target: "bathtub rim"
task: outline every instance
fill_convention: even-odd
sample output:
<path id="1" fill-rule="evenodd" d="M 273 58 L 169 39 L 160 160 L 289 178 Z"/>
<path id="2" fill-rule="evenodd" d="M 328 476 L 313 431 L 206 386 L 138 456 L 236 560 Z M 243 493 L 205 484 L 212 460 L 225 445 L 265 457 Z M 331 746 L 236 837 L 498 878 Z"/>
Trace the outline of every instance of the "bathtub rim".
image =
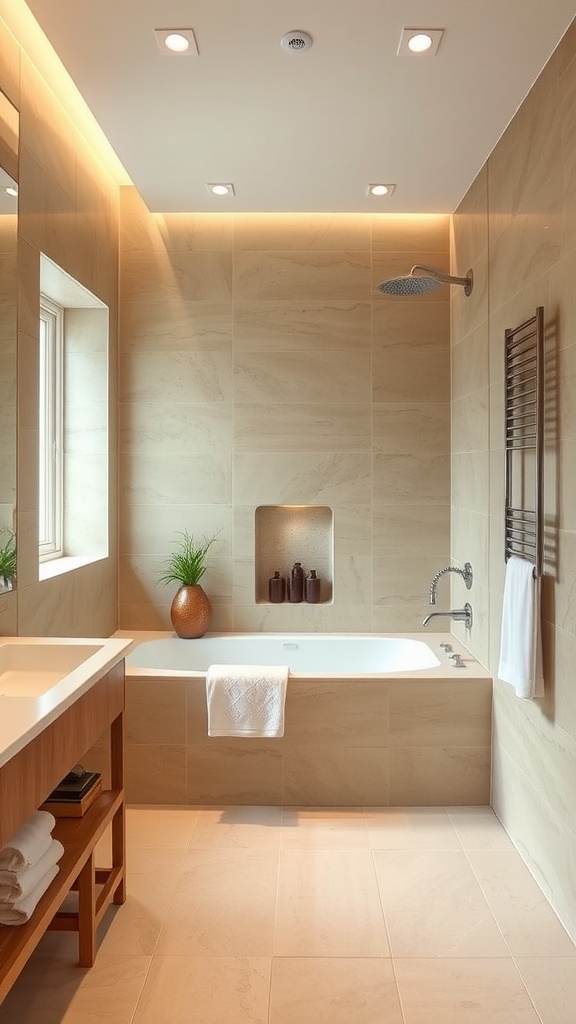
<path id="1" fill-rule="evenodd" d="M 458 679 L 467 680 L 492 679 L 491 673 L 482 666 L 456 637 L 448 633 L 413 633 L 397 631 L 393 633 L 373 632 L 330 632 L 322 635 L 355 638 L 390 638 L 418 640 L 427 644 L 441 662 L 437 667 L 411 670 L 405 672 L 369 673 L 328 673 L 308 672 L 290 673 L 290 679 L 308 679 L 322 681 L 341 679 L 345 680 L 436 679 Z M 138 668 L 125 664 L 126 679 L 150 679 L 154 678 L 180 680 L 206 679 L 206 672 L 201 670 L 176 670 L 153 668 Z M 133 640 L 125 652 L 126 656 L 140 644 L 148 641 L 178 638 L 172 630 L 122 630 L 115 631 L 114 636 Z M 209 631 L 206 636 L 212 638 L 240 635 L 244 636 L 259 635 L 269 637 L 300 637 L 307 635 L 301 631 L 263 632 L 244 631 L 237 635 L 230 631 Z M 450 656 L 440 647 L 441 643 L 451 643 L 454 654 L 459 653 L 466 664 L 464 668 L 455 668 Z M 194 643 L 183 639 L 182 643 Z"/>

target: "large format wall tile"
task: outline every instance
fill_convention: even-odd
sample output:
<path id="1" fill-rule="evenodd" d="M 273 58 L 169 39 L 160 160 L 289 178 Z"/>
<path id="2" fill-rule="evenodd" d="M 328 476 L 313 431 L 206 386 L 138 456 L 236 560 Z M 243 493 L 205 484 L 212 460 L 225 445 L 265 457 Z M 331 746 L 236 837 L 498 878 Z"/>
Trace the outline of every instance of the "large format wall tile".
<path id="1" fill-rule="evenodd" d="M 295 301 L 287 298 L 278 301 L 264 300 L 250 302 L 236 301 L 234 308 L 234 343 L 236 352 L 253 351 L 267 352 L 332 351 L 369 349 L 371 342 L 371 304 L 367 301 L 348 301 L 340 299 Z"/>
<path id="2" fill-rule="evenodd" d="M 490 786 L 490 746 L 466 747 L 459 744 L 445 747 L 423 746 L 395 747 L 390 750 L 389 804 L 394 805 L 483 804 L 489 802 Z"/>
<path id="3" fill-rule="evenodd" d="M 366 300 L 370 299 L 370 260 L 368 252 L 325 252 L 293 251 L 257 252 L 241 251 L 236 253 L 234 263 L 235 268 L 234 287 L 235 299 L 243 302 L 267 299 L 309 299 Z"/>
<path id="4" fill-rule="evenodd" d="M 369 454 L 371 447 L 371 418 L 369 406 L 363 403 L 349 403 L 301 402 L 297 404 L 277 404 L 273 402 L 260 404 L 234 404 L 234 452 L 332 452 L 337 448 L 339 452 L 348 453 L 352 452 Z"/>
<path id="5" fill-rule="evenodd" d="M 308 745 L 285 745 L 283 759 L 283 803 L 288 804 L 319 806 L 379 806 L 388 804 L 388 751 L 384 745 L 375 747 L 359 746 L 325 745 L 316 740 Z"/>
<path id="6" fill-rule="evenodd" d="M 374 404 L 372 416 L 373 430 L 373 451 L 378 454 L 404 455 L 419 453 L 433 455 L 450 452 L 450 432 L 445 403 L 391 403 Z"/>
<path id="7" fill-rule="evenodd" d="M 303 215 L 291 214 L 241 214 L 234 218 L 234 247 L 236 251 L 318 251 L 322 252 L 339 251 L 370 251 L 371 218 L 354 215 L 328 214 Z"/>
<path id="8" fill-rule="evenodd" d="M 371 484 L 370 457 L 335 453 L 331 454 L 264 455 L 240 454 L 234 457 L 234 504 L 328 504 L 371 500 Z"/>
<path id="9" fill-rule="evenodd" d="M 270 353 L 254 352 L 239 354 L 234 361 L 234 395 L 236 403 L 248 403 L 275 402 L 279 404 L 305 402 L 370 402 L 370 356 L 368 352 L 361 354 L 357 352 L 338 352 L 336 359 L 333 352 L 320 353 L 308 352 Z"/>
<path id="10" fill-rule="evenodd" d="M 391 214 L 372 215 L 371 221 L 372 231 L 372 247 L 374 252 L 389 252 L 426 253 L 427 257 L 424 262 L 432 262 L 430 254 L 444 253 L 448 245 L 449 218 L 445 215 Z"/>
<path id="11" fill-rule="evenodd" d="M 133 303 L 138 299 L 145 297 L 147 302 L 169 300 L 173 303 L 183 301 L 223 302 L 231 298 L 232 280 L 232 259 L 230 253 L 194 252 L 162 254 L 139 252 L 128 255 L 123 264 L 123 301 Z"/>

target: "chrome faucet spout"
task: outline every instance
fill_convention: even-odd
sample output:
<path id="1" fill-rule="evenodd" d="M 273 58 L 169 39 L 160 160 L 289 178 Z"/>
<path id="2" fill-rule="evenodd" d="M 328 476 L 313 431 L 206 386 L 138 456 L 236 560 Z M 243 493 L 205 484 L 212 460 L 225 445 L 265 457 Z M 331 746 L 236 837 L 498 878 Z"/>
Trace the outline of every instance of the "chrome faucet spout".
<path id="1" fill-rule="evenodd" d="M 456 621 L 464 621 L 467 629 L 471 629 L 473 622 L 473 614 L 471 605 L 467 602 L 463 609 L 456 609 L 440 612 L 434 612 L 430 613 L 423 619 L 422 624 L 423 626 L 427 626 L 431 619 L 438 617 L 450 617 Z"/>
<path id="2" fill-rule="evenodd" d="M 447 566 L 437 572 L 431 581 L 429 598 L 429 602 L 432 606 L 436 604 L 436 591 L 437 585 L 441 577 L 446 573 L 451 572 L 459 574 L 463 579 L 467 589 L 471 588 L 473 580 L 473 573 L 471 564 L 466 562 L 463 569 L 455 566 Z"/>

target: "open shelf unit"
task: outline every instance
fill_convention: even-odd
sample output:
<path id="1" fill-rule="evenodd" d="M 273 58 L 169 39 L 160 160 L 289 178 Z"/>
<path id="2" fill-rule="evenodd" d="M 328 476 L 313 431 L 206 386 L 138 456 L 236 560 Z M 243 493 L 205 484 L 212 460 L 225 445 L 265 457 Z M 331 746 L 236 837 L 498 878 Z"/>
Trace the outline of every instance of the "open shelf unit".
<path id="1" fill-rule="evenodd" d="M 29 921 L 17 926 L 0 925 L 0 1001 L 4 998 L 47 929 L 78 931 L 78 965 L 85 967 L 92 966 L 96 953 L 96 930 L 110 902 L 120 904 L 125 901 L 125 823 L 123 718 L 124 712 L 124 666 L 123 662 L 108 673 L 25 748 L 0 768 L 0 797 L 3 820 L 6 808 L 7 827 L 0 820 L 0 845 L 4 845 L 61 779 L 108 728 L 110 732 L 111 789 L 103 792 L 81 818 L 58 818 L 53 834 L 65 847 L 59 863 L 59 872 L 37 905 Z M 99 840 L 110 825 L 112 832 L 112 867 L 96 868 L 94 851 Z M 78 892 L 77 909 L 73 912 L 59 910 L 70 890 Z M 5 799 L 12 780 L 20 780 L 19 789 L 7 805 Z M 34 771 L 40 765 L 43 771 Z"/>

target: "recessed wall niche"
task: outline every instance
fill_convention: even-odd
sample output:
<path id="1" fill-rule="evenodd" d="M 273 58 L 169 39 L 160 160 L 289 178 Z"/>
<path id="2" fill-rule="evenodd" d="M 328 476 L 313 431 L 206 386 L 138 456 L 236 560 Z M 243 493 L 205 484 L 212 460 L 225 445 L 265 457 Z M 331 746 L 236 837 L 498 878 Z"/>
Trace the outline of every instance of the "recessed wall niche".
<path id="1" fill-rule="evenodd" d="M 257 603 L 269 603 L 268 581 L 277 570 L 287 580 L 295 562 L 300 561 L 306 576 L 314 568 L 320 580 L 320 603 L 333 602 L 333 511 L 327 506 L 271 505 L 257 507 L 255 511 L 255 595 Z"/>

